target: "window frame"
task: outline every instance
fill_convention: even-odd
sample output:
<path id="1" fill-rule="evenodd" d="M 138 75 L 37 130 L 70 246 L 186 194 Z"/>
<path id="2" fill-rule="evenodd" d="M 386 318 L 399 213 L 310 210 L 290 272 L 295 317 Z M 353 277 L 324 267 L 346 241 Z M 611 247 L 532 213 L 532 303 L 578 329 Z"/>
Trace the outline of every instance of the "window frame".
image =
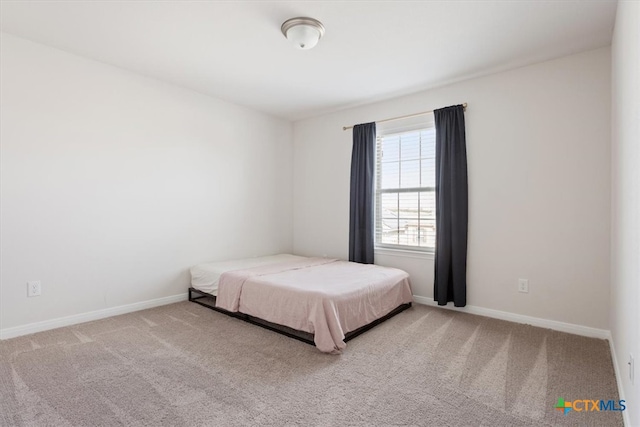
<path id="1" fill-rule="evenodd" d="M 435 229 L 435 181 L 433 186 L 402 188 L 403 187 L 383 189 L 381 175 L 382 161 L 381 157 L 382 145 L 381 141 L 386 136 L 398 135 L 421 132 L 423 131 L 436 130 L 432 114 L 426 121 L 423 117 L 420 122 L 393 127 L 379 127 L 376 137 L 375 170 L 374 181 L 374 250 L 382 254 L 387 253 L 387 254 L 396 253 L 400 254 L 404 253 L 408 255 L 415 254 L 416 256 L 433 255 L 435 252 L 435 240 L 433 246 L 424 246 L 387 243 L 381 242 L 379 222 L 382 221 L 381 215 L 382 211 L 382 194 L 422 193 L 425 192 L 432 193 L 434 198 L 434 215 L 433 217 Z M 400 154 L 398 160 L 399 164 L 399 176 L 402 177 L 402 159 Z M 422 154 L 422 144 L 419 144 L 421 149 L 417 159 L 423 159 Z M 417 175 L 422 176 L 422 161 L 420 165 Z M 420 206 L 418 197 L 418 212 L 420 212 Z M 434 147 L 434 158 L 435 156 L 435 145 Z"/>

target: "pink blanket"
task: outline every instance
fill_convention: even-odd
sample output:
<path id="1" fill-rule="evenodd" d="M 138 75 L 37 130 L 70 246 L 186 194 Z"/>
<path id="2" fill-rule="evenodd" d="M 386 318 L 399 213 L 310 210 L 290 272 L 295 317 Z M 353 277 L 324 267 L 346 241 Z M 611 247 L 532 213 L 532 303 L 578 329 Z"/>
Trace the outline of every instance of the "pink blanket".
<path id="1" fill-rule="evenodd" d="M 243 270 L 237 270 L 224 273 L 220 278 L 216 306 L 232 312 L 237 311 L 275 323 L 314 334 L 314 340 L 318 349 L 324 352 L 338 353 L 347 346 L 344 341 L 345 334 L 384 316 L 400 305 L 412 301 L 412 295 L 407 273 L 398 269 L 320 258 L 308 258 L 301 260 Z"/>

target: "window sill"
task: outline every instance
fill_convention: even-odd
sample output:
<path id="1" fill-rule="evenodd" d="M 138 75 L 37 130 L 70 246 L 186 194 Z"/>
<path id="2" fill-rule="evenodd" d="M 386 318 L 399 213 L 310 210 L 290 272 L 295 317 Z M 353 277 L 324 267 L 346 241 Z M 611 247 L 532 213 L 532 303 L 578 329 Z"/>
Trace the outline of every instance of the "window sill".
<path id="1" fill-rule="evenodd" d="M 374 247 L 374 254 L 376 255 L 391 256 L 407 258 L 430 259 L 434 259 L 434 252 L 419 251 L 415 251 L 406 249 L 394 249 L 383 247 Z"/>

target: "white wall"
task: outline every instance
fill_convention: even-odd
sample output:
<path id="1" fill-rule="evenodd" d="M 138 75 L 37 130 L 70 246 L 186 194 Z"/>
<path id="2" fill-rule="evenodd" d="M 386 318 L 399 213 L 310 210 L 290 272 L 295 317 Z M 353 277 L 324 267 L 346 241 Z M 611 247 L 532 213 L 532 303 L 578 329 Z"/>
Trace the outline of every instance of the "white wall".
<path id="1" fill-rule="evenodd" d="M 640 3 L 636 1 L 619 1 L 612 47 L 612 227 L 610 324 L 617 361 L 620 371 L 620 381 L 626 398 L 630 425 L 636 426 L 640 425 L 640 324 L 640 140 Z M 628 372 L 629 353 L 635 355 L 635 384 L 631 384 Z"/>
<path id="2" fill-rule="evenodd" d="M 185 293 L 189 282 L 188 268 L 196 262 L 292 251 L 292 124 L 251 110 L 2 33 L 1 158 L 1 240 L 0 329 Z M 26 298 L 26 280 L 42 280 L 42 297 Z"/>
<path id="3" fill-rule="evenodd" d="M 341 258 L 348 257 L 349 174 L 351 150 L 351 131 L 342 131 L 343 126 L 403 115 L 468 101 L 466 116 L 470 198 L 468 274 L 468 305 L 598 328 L 608 329 L 610 197 L 610 48 L 597 50 L 471 80 L 416 94 L 294 123 L 294 252 L 305 255 L 324 255 Z M 411 274 L 415 295 L 432 298 L 433 260 L 376 255 L 376 263 L 404 268 Z M 517 293 L 517 278 L 530 279 L 530 294 Z"/>

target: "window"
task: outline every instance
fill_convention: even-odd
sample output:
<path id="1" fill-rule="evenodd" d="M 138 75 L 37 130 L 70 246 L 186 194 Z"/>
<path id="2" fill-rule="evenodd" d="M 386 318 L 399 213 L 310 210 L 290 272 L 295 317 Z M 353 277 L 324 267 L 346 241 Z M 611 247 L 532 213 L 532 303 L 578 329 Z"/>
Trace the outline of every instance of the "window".
<path id="1" fill-rule="evenodd" d="M 377 138 L 376 165 L 375 218 L 375 247 L 417 250 L 422 251 L 433 251 L 435 246 L 435 128 L 431 124 L 416 130 L 388 132 L 382 130 Z"/>

